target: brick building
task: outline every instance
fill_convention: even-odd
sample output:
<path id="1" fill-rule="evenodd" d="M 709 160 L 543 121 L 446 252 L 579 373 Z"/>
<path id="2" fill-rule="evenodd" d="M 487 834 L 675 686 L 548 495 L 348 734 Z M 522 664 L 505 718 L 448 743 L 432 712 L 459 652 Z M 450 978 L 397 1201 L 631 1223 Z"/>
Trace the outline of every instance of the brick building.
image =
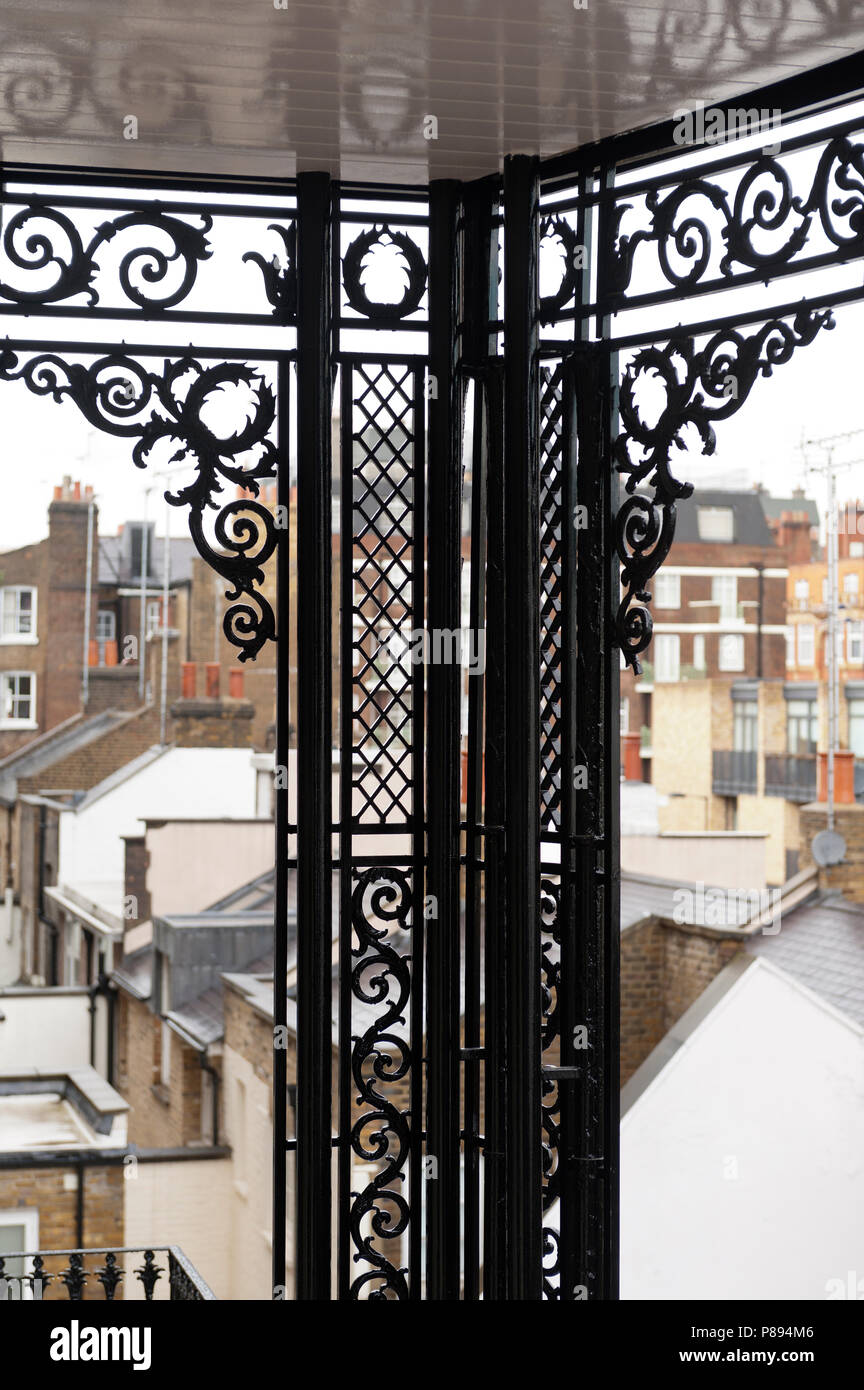
<path id="1" fill-rule="evenodd" d="M 65 477 L 48 509 L 48 536 L 40 542 L 0 555 L 0 757 L 15 751 L 39 732 L 49 730 L 81 711 L 86 598 L 88 590 L 88 534 L 90 538 L 90 576 L 96 572 L 98 511 L 91 491 Z M 97 602 L 91 583 L 90 613 L 91 631 L 95 628 Z"/>
<path id="2" fill-rule="evenodd" d="M 622 728 L 626 734 L 640 734 L 643 778 L 651 780 L 650 758 L 654 740 L 652 698 L 655 687 L 702 679 L 727 681 L 781 679 L 785 674 L 786 593 L 789 561 L 809 559 L 813 516 L 805 505 L 795 512 L 781 503 L 777 517 L 766 516 L 767 501 L 782 502 L 757 491 L 702 490 L 677 504 L 676 536 L 668 557 L 653 583 L 654 638 L 643 656 L 643 675 L 635 678 L 629 669 L 621 672 Z"/>
<path id="3" fill-rule="evenodd" d="M 128 1155 L 125 1100 L 91 1067 L 23 1071 L 0 1075 L 0 1252 L 5 1262 L 4 1276 L 13 1279 L 26 1272 L 15 1257 L 17 1252 L 79 1248 L 121 1247 L 125 1244 L 123 1164 Z M 41 1295 L 47 1300 L 69 1297 L 53 1280 Z"/>

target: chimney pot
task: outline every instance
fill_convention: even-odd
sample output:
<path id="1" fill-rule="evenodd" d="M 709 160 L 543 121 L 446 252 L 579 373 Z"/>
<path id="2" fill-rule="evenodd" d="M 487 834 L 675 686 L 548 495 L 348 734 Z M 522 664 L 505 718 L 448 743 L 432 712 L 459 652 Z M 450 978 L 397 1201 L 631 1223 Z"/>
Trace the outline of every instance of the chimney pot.
<path id="1" fill-rule="evenodd" d="M 186 699 L 190 699 L 194 698 L 196 694 L 197 678 L 197 664 L 194 662 L 185 662 L 181 664 L 181 683 L 182 697 Z"/>
<path id="2" fill-rule="evenodd" d="M 242 700 L 244 691 L 244 673 L 242 668 L 231 668 L 229 671 L 229 697 Z"/>
<path id="3" fill-rule="evenodd" d="M 220 692 L 220 664 L 216 662 L 205 663 L 206 697 L 212 699 L 218 699 Z"/>

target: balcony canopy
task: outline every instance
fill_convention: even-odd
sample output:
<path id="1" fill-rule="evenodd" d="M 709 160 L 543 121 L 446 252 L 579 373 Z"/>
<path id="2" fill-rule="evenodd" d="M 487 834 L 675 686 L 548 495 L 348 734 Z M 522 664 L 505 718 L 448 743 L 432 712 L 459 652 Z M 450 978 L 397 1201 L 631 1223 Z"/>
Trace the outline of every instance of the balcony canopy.
<path id="1" fill-rule="evenodd" d="M 0 3 L 0 135 L 4 160 L 198 173 L 291 176 L 302 169 L 323 168 L 339 178 L 425 184 L 430 178 L 479 176 L 497 170 L 505 152 L 551 154 L 655 122 L 683 105 L 721 102 L 831 62 L 864 47 L 864 16 L 857 7 L 814 0 L 647 0 L 640 4 L 607 0 L 448 0 L 188 0 L 180 6 L 161 0 L 71 0 L 65 3 Z"/>

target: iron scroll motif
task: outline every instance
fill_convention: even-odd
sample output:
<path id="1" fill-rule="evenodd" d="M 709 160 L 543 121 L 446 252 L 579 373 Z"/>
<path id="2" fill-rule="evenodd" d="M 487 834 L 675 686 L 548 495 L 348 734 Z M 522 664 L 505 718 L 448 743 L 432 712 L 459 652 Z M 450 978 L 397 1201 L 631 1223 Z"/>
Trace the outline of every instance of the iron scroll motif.
<path id="1" fill-rule="evenodd" d="M 825 239 L 844 256 L 859 257 L 864 249 L 864 145 L 852 143 L 851 135 L 864 134 L 864 130 L 838 134 L 824 146 L 807 196 L 794 196 L 792 176 L 778 158 L 761 153 L 745 170 L 734 193 L 703 176 L 686 175 L 670 190 L 650 189 L 643 203 L 650 216 L 650 226 L 619 236 L 622 221 L 635 205 L 628 201 L 615 206 L 607 275 L 611 301 L 620 308 L 631 281 L 636 253 L 640 245 L 655 244 L 659 271 L 673 292 L 692 290 L 708 279 L 713 262 L 712 220 L 725 248 L 716 268 L 716 278 L 733 284 L 736 276 L 755 271 L 765 282 L 793 268 L 792 263 L 807 244 L 817 222 Z M 673 263 L 673 253 L 681 260 L 679 268 Z"/>
<path id="2" fill-rule="evenodd" d="M 406 233 L 393 230 L 386 223 L 362 232 L 351 242 L 343 258 L 343 284 L 346 297 L 351 307 L 364 317 L 373 320 L 405 319 L 420 307 L 427 284 L 427 267 L 422 251 L 415 241 Z M 363 284 L 363 274 L 376 247 L 392 246 L 397 249 L 404 264 L 405 285 L 401 299 L 397 303 L 371 300 Z"/>
<path id="3" fill-rule="evenodd" d="M 258 265 L 262 273 L 266 297 L 275 309 L 280 322 L 288 323 L 296 313 L 297 301 L 297 222 L 293 220 L 286 226 L 276 223 L 268 224 L 268 230 L 275 232 L 282 240 L 288 262 L 283 266 L 276 255 L 269 262 L 261 253 L 253 251 L 245 253 L 242 258 L 244 263 L 252 262 Z"/>
<path id="4" fill-rule="evenodd" d="M 351 1195 L 350 1227 L 356 1262 L 370 1265 L 352 1282 L 351 1297 L 357 1301 L 370 1286 L 369 1299 L 408 1299 L 407 1270 L 396 1265 L 379 1243 L 398 1242 L 407 1228 L 410 1217 L 410 1204 L 398 1186 L 402 1183 L 411 1143 L 408 1114 L 396 1104 L 400 1086 L 412 1068 L 411 1052 L 404 1029 L 411 982 L 410 957 L 400 954 L 387 940 L 393 930 L 409 931 L 413 895 L 406 875 L 396 867 L 375 867 L 362 872 L 352 892 L 352 921 L 357 943 L 351 952 L 356 959 L 351 978 L 353 996 L 363 1007 L 382 1010 L 361 1035 L 352 1038 L 352 1074 L 356 1085 L 358 1113 L 351 1130 L 351 1150 L 365 1163 L 378 1165 L 378 1171 L 363 1191 Z M 397 1087 L 395 1094 L 387 1094 L 387 1087 Z"/>
<path id="5" fill-rule="evenodd" d="M 206 234 L 212 229 L 212 217 L 201 211 L 201 227 L 153 208 L 124 214 L 99 226 L 86 246 L 75 223 L 59 207 L 52 207 L 41 198 L 34 198 L 10 217 L 3 234 L 3 251 L 10 265 L 29 275 L 55 266 L 56 272 L 50 284 L 35 288 L 20 287 L 0 281 L 0 296 L 16 304 L 43 306 L 86 293 L 89 308 L 98 304 L 100 295 L 94 283 L 100 271 L 99 252 L 130 229 L 150 229 L 166 237 L 171 249 L 136 244 L 120 261 L 118 272 L 119 285 L 129 303 L 143 310 L 164 311 L 185 300 L 196 281 L 200 263 L 212 255 Z M 171 266 L 176 263 L 181 267 L 179 282 L 167 288 Z"/>
<path id="6" fill-rule="evenodd" d="M 691 425 L 701 441 L 701 453 L 712 455 L 717 444 L 712 422 L 730 417 L 744 403 L 758 377 L 770 377 L 774 367 L 789 361 L 795 348 L 810 344 L 822 328 L 834 328 L 831 310 L 812 310 L 803 303 L 790 324 L 778 317 L 759 326 L 750 336 L 730 327 L 718 331 L 698 350 L 692 337 L 683 332 L 671 334 L 665 344 L 646 347 L 636 352 L 627 366 L 620 385 L 619 408 L 623 428 L 612 448 L 618 470 L 626 474 L 627 497 L 616 516 L 616 546 L 621 565 L 622 598 L 616 616 L 617 639 L 626 660 L 637 675 L 642 671 L 638 656 L 649 645 L 652 635 L 649 582 L 669 553 L 675 530 L 676 500 L 691 496 L 694 485 L 678 481 L 670 470 L 671 447 L 687 450 L 686 431 Z M 637 397 L 639 384 L 650 376 L 659 382 L 665 394 L 665 404 L 651 425 L 642 418 Z M 637 491 L 640 486 L 653 486 L 653 496 Z"/>
<path id="7" fill-rule="evenodd" d="M 189 508 L 189 530 L 199 554 L 229 585 L 223 627 L 227 640 L 239 649 L 239 661 L 253 659 L 266 641 L 275 638 L 275 618 L 271 606 L 258 589 L 264 580 L 263 565 L 276 549 L 277 535 L 273 513 L 253 498 L 241 498 L 223 505 L 216 499 L 224 483 L 237 484 L 257 495 L 259 480 L 276 477 L 277 447 L 271 435 L 276 411 L 275 395 L 264 377 L 243 363 L 222 362 L 206 367 L 189 356 L 165 361 L 161 374 L 147 371 L 138 361 L 121 353 L 111 353 L 87 365 L 66 362 L 56 354 L 40 354 L 22 362 L 18 352 L 6 347 L 0 350 L 0 380 L 22 380 L 34 394 L 51 396 L 58 403 L 69 397 L 92 425 L 115 436 L 136 439 L 131 455 L 136 466 L 145 468 L 158 445 L 177 446 L 169 462 L 195 461 L 196 475 L 192 484 L 164 495 L 171 505 Z M 246 418 L 236 434 L 219 437 L 201 416 L 216 394 L 231 386 L 245 389 Z M 204 523 L 207 510 L 217 510 L 213 541 L 206 535 Z M 255 462 L 245 467 L 237 461 L 242 454 L 251 454 Z"/>

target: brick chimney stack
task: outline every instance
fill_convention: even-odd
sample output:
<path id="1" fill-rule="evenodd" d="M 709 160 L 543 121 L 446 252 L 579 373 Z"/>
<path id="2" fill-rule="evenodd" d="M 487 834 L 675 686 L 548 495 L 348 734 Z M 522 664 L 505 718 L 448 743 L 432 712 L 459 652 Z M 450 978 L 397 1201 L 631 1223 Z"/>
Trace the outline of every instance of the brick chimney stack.
<path id="1" fill-rule="evenodd" d="M 850 544 L 864 542 L 864 502 L 856 500 L 840 504 L 838 508 L 838 559 L 845 559 L 854 558 L 850 550 Z"/>
<path id="2" fill-rule="evenodd" d="M 93 496 L 92 488 L 85 488 L 83 497 L 81 484 L 66 475 L 56 488 L 48 512 L 49 532 L 46 576 L 45 631 L 45 669 L 49 676 L 45 681 L 44 725 L 48 730 L 80 710 L 86 606 L 88 519 Z M 90 632 L 95 634 L 98 603 L 98 508 L 92 504 L 92 559 L 90 605 Z"/>
<path id="3" fill-rule="evenodd" d="M 254 706 L 244 694 L 242 669 L 236 668 L 229 670 L 229 695 L 221 694 L 220 667 L 218 663 L 204 663 L 200 673 L 198 663 L 186 662 L 182 666 L 182 695 L 170 705 L 171 727 L 169 739 L 180 747 L 252 747 Z M 205 692 L 203 696 L 196 694 L 203 684 Z"/>
<path id="4" fill-rule="evenodd" d="M 784 510 L 781 514 L 776 528 L 775 535 L 778 546 L 785 549 L 788 564 L 808 564 L 812 557 L 811 552 L 810 519 L 806 511 L 792 511 Z"/>

